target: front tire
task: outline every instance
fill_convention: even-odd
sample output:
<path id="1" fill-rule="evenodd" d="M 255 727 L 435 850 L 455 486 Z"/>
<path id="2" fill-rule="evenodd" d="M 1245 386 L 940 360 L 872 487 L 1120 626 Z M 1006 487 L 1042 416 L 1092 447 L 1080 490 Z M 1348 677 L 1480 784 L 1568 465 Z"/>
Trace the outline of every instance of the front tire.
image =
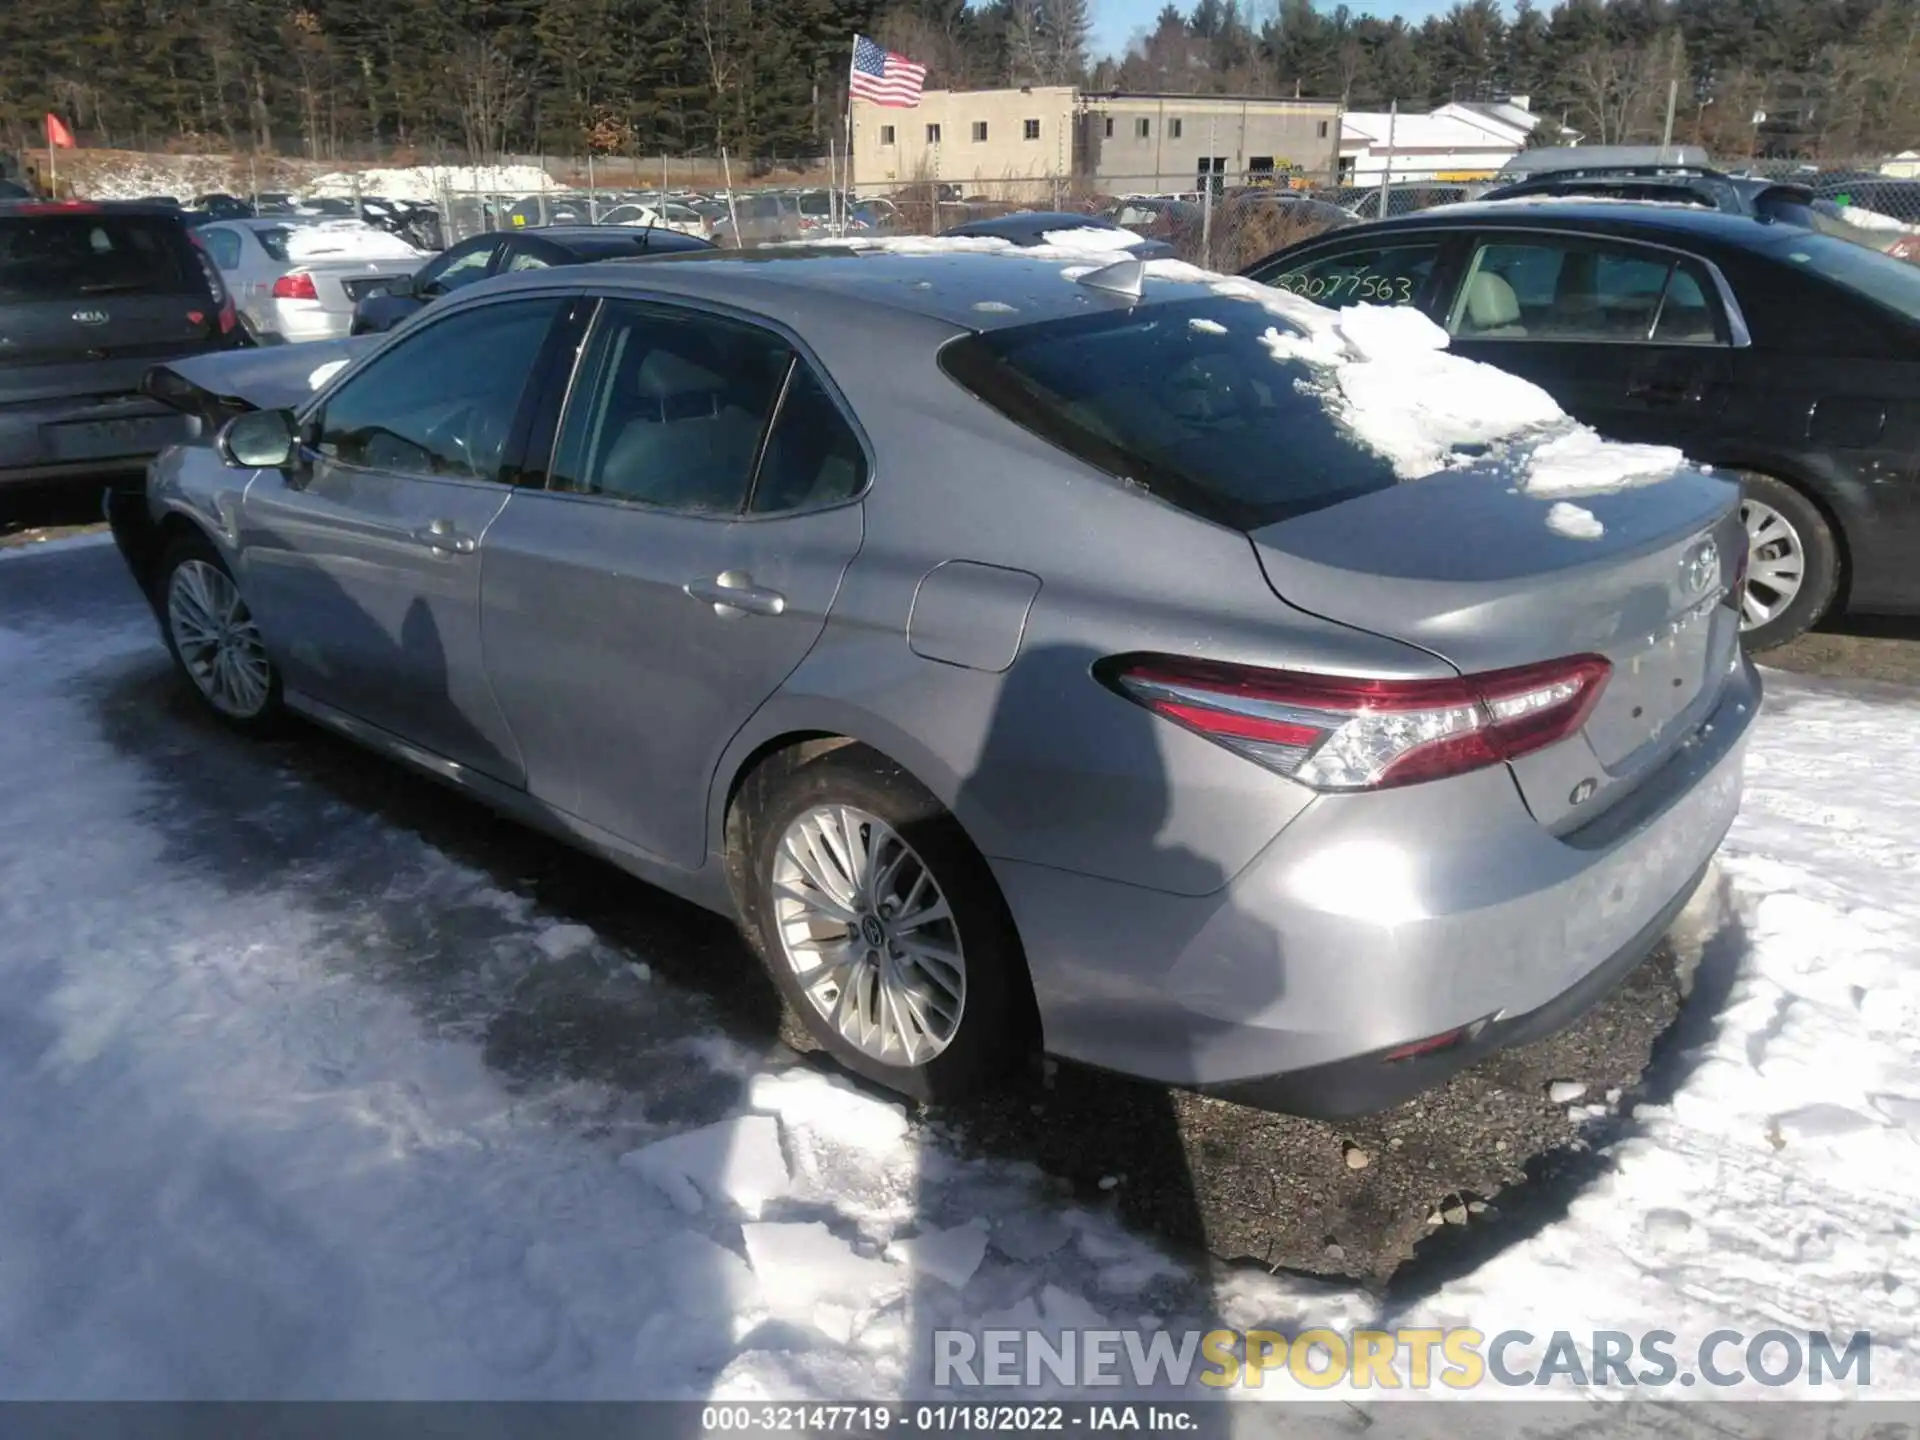
<path id="1" fill-rule="evenodd" d="M 1819 622 L 1831 608 L 1839 587 L 1840 559 L 1838 544 L 1822 511 L 1799 490 L 1773 477 L 1749 472 L 1742 475 L 1741 516 L 1747 530 L 1749 549 L 1746 584 L 1740 600 L 1743 645 L 1750 651 L 1762 651 L 1788 643 Z"/>
<path id="2" fill-rule="evenodd" d="M 1031 990 L 1016 933 L 991 873 L 952 815 L 902 769 L 863 747 L 850 744 L 796 763 L 779 759 L 751 777 L 736 805 L 731 838 L 747 933 L 784 999 L 816 1043 L 849 1070 L 921 1102 L 958 1100 L 1021 1070 L 1033 1042 Z"/>
<path id="3" fill-rule="evenodd" d="M 210 542 L 197 534 L 176 540 L 163 554 L 155 589 L 166 647 L 202 702 L 227 724 L 249 733 L 266 733 L 281 719 L 281 684 L 258 629 L 226 564 Z"/>

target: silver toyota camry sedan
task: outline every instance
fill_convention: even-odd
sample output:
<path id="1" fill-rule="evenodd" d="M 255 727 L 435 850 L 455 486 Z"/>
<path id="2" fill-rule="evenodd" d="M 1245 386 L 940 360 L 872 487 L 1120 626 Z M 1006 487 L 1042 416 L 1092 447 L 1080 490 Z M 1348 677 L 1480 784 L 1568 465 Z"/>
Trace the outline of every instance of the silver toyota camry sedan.
<path id="1" fill-rule="evenodd" d="M 204 443 L 167 451 L 114 528 L 181 670 L 212 710 L 246 731 L 298 712 L 612 859 L 635 876 L 736 918 L 793 1010 L 846 1067 L 910 1095 L 947 1098 L 1020 1069 L 1039 1051 L 1270 1107 L 1331 1116 L 1390 1105 L 1488 1052 L 1568 1024 L 1642 960 L 1691 894 L 1734 815 L 1758 680 L 1737 646 L 1737 486 L 1681 465 L 1585 496 L 1572 526 L 1527 482 L 1529 457 L 1560 430 L 1536 413 L 1511 435 L 1460 443 L 1421 479 L 1357 412 L 1361 389 L 1313 334 L 1317 306 L 1127 259 L 1069 266 L 1053 255 L 795 250 L 603 264 L 488 281 L 324 372 L 292 409 L 251 409 Z M 1448 375 L 1450 402 L 1409 381 L 1376 401 L 1428 420 L 1472 396 L 1473 365 L 1443 357 L 1407 373 Z"/>

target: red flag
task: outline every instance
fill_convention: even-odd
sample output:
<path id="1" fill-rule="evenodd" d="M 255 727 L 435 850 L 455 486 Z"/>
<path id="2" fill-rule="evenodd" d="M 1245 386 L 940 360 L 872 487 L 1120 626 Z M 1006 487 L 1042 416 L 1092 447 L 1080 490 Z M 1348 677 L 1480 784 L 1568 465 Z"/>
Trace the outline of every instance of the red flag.
<path id="1" fill-rule="evenodd" d="M 71 132 L 55 114 L 50 112 L 44 117 L 49 147 L 62 148 L 76 148 L 76 142 Z"/>

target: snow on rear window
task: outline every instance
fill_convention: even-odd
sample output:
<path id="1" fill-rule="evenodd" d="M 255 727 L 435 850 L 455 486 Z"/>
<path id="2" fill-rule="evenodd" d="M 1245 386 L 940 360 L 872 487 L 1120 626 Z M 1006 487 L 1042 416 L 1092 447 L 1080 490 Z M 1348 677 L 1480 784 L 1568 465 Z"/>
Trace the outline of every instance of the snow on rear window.
<path id="1" fill-rule="evenodd" d="M 283 263 L 328 260 L 421 260 L 425 253 L 390 233 L 359 221 L 341 221 L 304 225 L 278 226 L 260 229 L 254 233 L 272 258 Z"/>

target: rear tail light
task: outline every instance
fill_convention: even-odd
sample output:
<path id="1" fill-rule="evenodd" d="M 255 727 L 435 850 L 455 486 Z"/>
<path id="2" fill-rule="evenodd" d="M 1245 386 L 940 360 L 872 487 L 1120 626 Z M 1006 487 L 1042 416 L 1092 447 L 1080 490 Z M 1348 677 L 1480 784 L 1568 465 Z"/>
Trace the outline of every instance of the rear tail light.
<path id="1" fill-rule="evenodd" d="M 278 277 L 274 282 L 271 293 L 275 299 L 313 300 L 319 299 L 312 275 L 303 271 L 293 271 Z"/>
<path id="2" fill-rule="evenodd" d="M 1611 674 L 1611 664 L 1599 655 L 1582 655 L 1460 678 L 1429 680 L 1367 680 L 1155 656 L 1126 657 L 1111 663 L 1108 682 L 1137 704 L 1279 773 L 1323 791 L 1372 790 L 1410 784 L 1497 765 L 1551 745 L 1580 731 Z"/>

